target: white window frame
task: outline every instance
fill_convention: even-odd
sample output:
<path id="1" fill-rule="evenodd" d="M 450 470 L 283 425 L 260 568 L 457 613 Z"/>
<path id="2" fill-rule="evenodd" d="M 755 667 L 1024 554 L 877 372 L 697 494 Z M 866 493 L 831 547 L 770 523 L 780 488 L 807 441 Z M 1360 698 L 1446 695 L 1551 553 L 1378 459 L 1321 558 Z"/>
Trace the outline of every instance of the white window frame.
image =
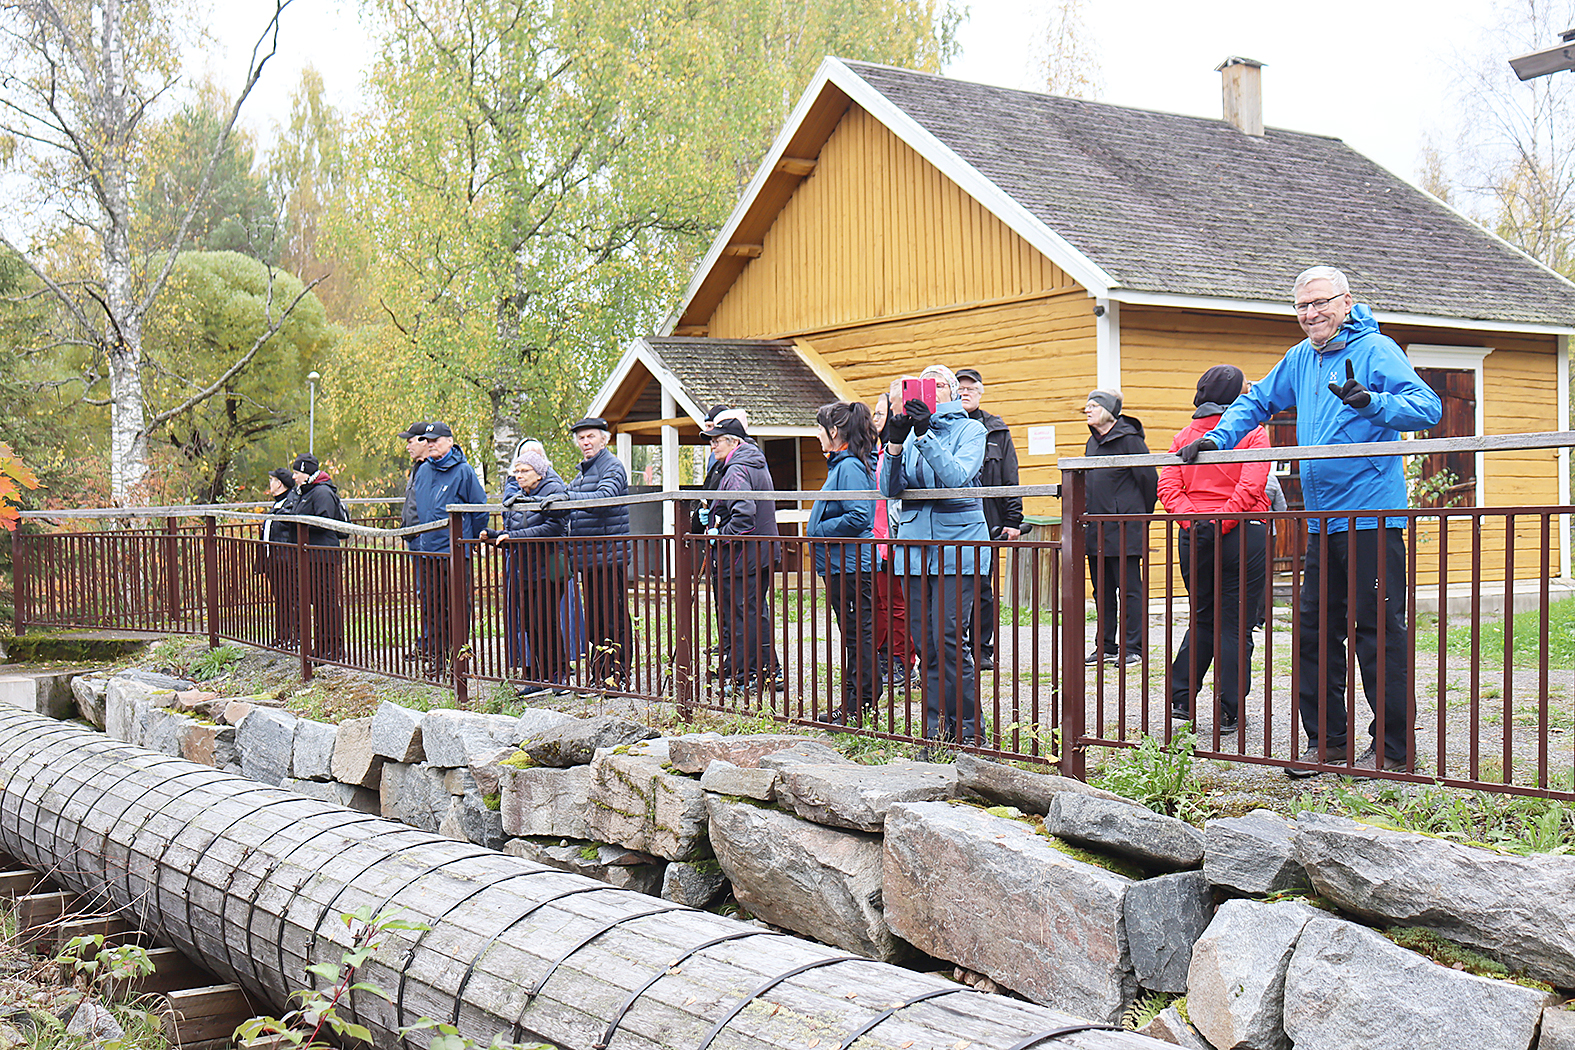
<path id="1" fill-rule="evenodd" d="M 1406 348 L 1407 355 L 1413 368 L 1434 368 L 1454 370 L 1471 370 L 1474 374 L 1474 436 L 1480 437 L 1484 435 L 1485 417 L 1483 365 L 1485 357 L 1495 350 L 1491 347 L 1469 347 L 1417 344 L 1409 344 Z M 1485 454 L 1479 451 L 1474 454 L 1475 492 L 1475 505 L 1480 507 L 1486 504 L 1485 481 Z"/>

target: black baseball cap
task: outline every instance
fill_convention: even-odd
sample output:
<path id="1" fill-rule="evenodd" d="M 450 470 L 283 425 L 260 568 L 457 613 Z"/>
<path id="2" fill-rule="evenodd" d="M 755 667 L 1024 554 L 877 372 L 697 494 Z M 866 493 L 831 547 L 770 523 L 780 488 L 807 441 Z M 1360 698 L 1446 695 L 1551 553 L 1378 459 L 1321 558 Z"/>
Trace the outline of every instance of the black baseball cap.
<path id="1" fill-rule="evenodd" d="M 432 440 L 443 437 L 452 438 L 454 434 L 447 424 L 442 422 L 427 422 L 420 436 L 425 440 Z"/>
<path id="2" fill-rule="evenodd" d="M 592 417 L 588 416 L 573 424 L 569 429 L 571 433 L 577 433 L 581 430 L 590 429 L 598 429 L 610 432 L 610 427 L 606 419 L 602 417 Z"/>
<path id="3" fill-rule="evenodd" d="M 982 376 L 978 370 L 970 367 L 956 370 L 955 376 L 959 380 L 968 379 L 983 386 L 983 381 Z"/>
<path id="4" fill-rule="evenodd" d="M 418 421 L 410 424 L 405 430 L 398 433 L 397 436 L 403 439 L 409 439 L 421 436 L 429 424 L 428 421 Z"/>
<path id="5" fill-rule="evenodd" d="M 741 440 L 746 440 L 748 435 L 743 423 L 734 416 L 714 422 L 709 428 L 702 431 L 702 436 L 708 439 L 726 435 L 735 437 Z"/>

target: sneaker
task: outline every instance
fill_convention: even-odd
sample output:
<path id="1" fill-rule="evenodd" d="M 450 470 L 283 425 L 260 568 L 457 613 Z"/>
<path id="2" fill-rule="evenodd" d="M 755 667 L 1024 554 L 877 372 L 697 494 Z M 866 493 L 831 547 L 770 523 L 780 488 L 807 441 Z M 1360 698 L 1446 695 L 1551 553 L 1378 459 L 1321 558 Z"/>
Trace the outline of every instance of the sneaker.
<path id="1" fill-rule="evenodd" d="M 1096 666 L 1107 660 L 1113 661 L 1115 657 L 1109 654 L 1105 654 L 1097 650 L 1088 655 L 1085 660 L 1085 666 Z"/>
<path id="2" fill-rule="evenodd" d="M 1173 720 L 1180 721 L 1190 721 L 1192 717 L 1191 713 L 1186 704 L 1182 703 L 1172 703 L 1170 706 L 1170 713 Z"/>
<path id="3" fill-rule="evenodd" d="M 1223 716 L 1218 724 L 1218 729 L 1222 736 L 1237 734 L 1240 727 L 1236 717 L 1232 716 Z"/>
<path id="4" fill-rule="evenodd" d="M 1380 759 L 1375 748 L 1370 746 L 1366 752 L 1358 758 L 1355 764 L 1358 768 L 1365 770 L 1406 771 L 1407 760 L 1384 756 Z M 1361 776 L 1360 772 L 1352 775 Z"/>
<path id="5" fill-rule="evenodd" d="M 1324 763 L 1331 765 L 1344 763 L 1349 755 L 1346 746 L 1328 747 Z M 1285 767 L 1284 771 L 1287 776 L 1299 779 L 1312 777 L 1321 774 L 1323 770 L 1307 768 Z M 1315 745 L 1302 755 L 1302 761 L 1317 761 L 1318 755 Z"/>
<path id="6" fill-rule="evenodd" d="M 1113 661 L 1130 666 L 1141 664 L 1143 659 L 1142 654 L 1134 651 L 1128 651 L 1124 657 L 1112 657 Z"/>

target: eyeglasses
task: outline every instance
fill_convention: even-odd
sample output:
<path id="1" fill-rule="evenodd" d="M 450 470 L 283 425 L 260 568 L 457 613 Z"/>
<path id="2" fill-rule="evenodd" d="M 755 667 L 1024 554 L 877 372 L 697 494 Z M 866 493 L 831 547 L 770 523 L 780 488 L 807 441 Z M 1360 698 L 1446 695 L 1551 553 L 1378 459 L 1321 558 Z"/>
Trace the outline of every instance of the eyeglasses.
<path id="1" fill-rule="evenodd" d="M 1320 311 L 1330 303 L 1349 293 L 1341 293 L 1330 297 L 1303 302 L 1293 303 L 1294 311 L 1299 315 L 1315 310 Z"/>

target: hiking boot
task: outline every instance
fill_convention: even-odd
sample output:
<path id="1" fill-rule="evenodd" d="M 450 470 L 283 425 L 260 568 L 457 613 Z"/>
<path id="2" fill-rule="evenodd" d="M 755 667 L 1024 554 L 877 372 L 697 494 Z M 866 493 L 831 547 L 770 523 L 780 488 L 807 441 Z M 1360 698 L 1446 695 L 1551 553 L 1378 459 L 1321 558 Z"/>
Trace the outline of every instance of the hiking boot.
<path id="1" fill-rule="evenodd" d="M 1327 765 L 1343 764 L 1348 756 L 1348 750 L 1346 746 L 1332 746 L 1327 749 L 1326 755 L 1323 760 Z M 1287 776 L 1299 779 L 1314 777 L 1325 770 L 1307 768 L 1285 767 L 1284 771 Z M 1302 761 L 1314 762 L 1319 760 L 1316 746 L 1303 753 Z"/>

